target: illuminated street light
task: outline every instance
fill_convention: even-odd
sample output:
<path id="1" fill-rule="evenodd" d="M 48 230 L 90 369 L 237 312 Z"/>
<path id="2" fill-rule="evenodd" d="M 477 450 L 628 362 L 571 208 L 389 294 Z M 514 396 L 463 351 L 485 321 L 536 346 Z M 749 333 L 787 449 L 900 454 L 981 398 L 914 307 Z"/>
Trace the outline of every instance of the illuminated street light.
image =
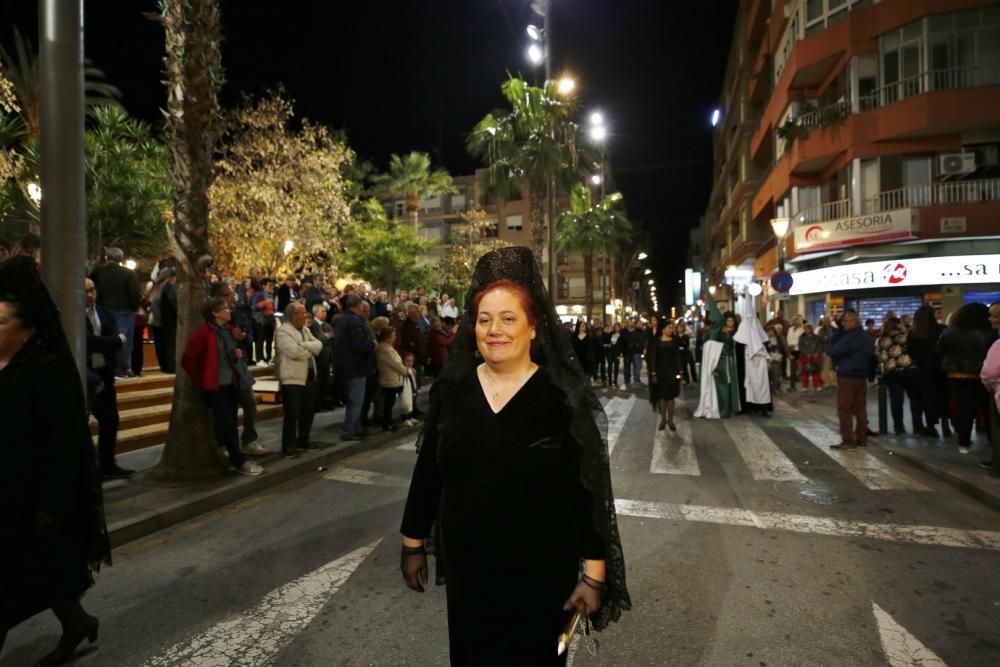
<path id="1" fill-rule="evenodd" d="M 596 186 L 601 184 L 603 180 L 602 176 L 599 174 L 593 174 L 591 177 L 591 183 Z"/>
<path id="2" fill-rule="evenodd" d="M 283 250 L 284 254 L 290 253 L 294 247 L 294 242 L 291 240 L 286 240 L 283 246 Z"/>
<path id="3" fill-rule="evenodd" d="M 27 186 L 27 191 L 29 196 L 34 203 L 37 204 L 41 201 L 42 192 L 40 187 L 37 183 L 31 182 Z"/>
<path id="4" fill-rule="evenodd" d="M 709 286 L 708 290 L 711 295 L 714 295 L 716 292 L 716 286 L 712 285 L 713 286 Z"/>
<path id="5" fill-rule="evenodd" d="M 535 65 L 538 65 L 542 63 L 544 59 L 544 53 L 542 48 L 537 44 L 531 44 L 527 50 L 527 57 L 530 62 Z"/>
<path id="6" fill-rule="evenodd" d="M 721 118 L 721 110 L 717 108 L 712 111 L 711 115 L 710 120 L 712 127 L 716 127 L 718 125 Z"/>
<path id="7" fill-rule="evenodd" d="M 651 274 L 651 269 L 648 268 L 643 271 L 644 275 L 647 275 Z"/>
<path id="8" fill-rule="evenodd" d="M 651 279 L 647 281 L 649 285 L 654 285 L 654 281 L 655 280 Z"/>
<path id="9" fill-rule="evenodd" d="M 592 141 L 596 143 L 603 143 L 607 137 L 607 128 L 602 125 L 594 125 L 589 130 L 589 135 Z"/>
<path id="10" fill-rule="evenodd" d="M 125 267 L 129 269 L 134 271 L 136 269 L 137 265 L 136 261 L 132 259 L 129 259 L 125 261 Z"/>
<path id="11" fill-rule="evenodd" d="M 595 111 L 590 114 L 589 121 L 591 125 L 595 126 L 604 125 L 604 118 L 602 113 Z"/>
<path id="12" fill-rule="evenodd" d="M 637 257 L 638 260 L 644 260 L 646 259 L 648 255 L 644 252 L 640 252 Z"/>
<path id="13" fill-rule="evenodd" d="M 543 35 L 542 30 L 535 26 L 529 24 L 526 28 L 527 33 L 532 40 L 537 41 L 541 41 Z"/>
<path id="14" fill-rule="evenodd" d="M 575 80 L 569 76 L 563 76 L 558 80 L 557 89 L 558 94 L 562 96 L 569 96 L 575 89 Z"/>

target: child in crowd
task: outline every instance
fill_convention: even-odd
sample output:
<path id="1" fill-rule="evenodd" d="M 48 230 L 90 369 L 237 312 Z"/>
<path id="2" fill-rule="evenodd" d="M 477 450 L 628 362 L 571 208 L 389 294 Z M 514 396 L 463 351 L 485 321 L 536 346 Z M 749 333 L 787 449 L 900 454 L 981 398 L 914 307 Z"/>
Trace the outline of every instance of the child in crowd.
<path id="1" fill-rule="evenodd" d="M 422 413 L 416 409 L 416 396 L 418 392 L 416 368 L 414 368 L 415 358 L 414 354 L 410 352 L 406 352 L 402 358 L 404 366 L 408 369 L 408 373 L 404 380 L 401 401 L 401 418 L 406 426 L 415 426 L 418 418 L 422 416 Z"/>

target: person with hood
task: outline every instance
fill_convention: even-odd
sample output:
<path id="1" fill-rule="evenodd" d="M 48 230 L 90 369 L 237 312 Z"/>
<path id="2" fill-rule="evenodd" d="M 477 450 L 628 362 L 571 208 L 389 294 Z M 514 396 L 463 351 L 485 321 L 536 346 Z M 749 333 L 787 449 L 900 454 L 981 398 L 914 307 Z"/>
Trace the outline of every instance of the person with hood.
<path id="1" fill-rule="evenodd" d="M 731 311 L 723 315 L 710 293 L 707 297 L 710 326 L 703 348 L 702 361 L 701 395 L 699 405 L 694 414 L 695 417 L 716 418 L 733 416 L 741 412 L 739 393 L 739 377 L 737 368 L 733 335 L 736 329 L 736 317 Z"/>
<path id="2" fill-rule="evenodd" d="M 746 411 L 764 416 L 769 418 L 772 408 L 772 400 L 769 373 L 771 362 L 768 346 L 768 336 L 756 315 L 752 296 L 746 296 L 742 301 L 742 317 L 733 339 L 744 347 L 744 360 L 745 375 L 743 379 L 746 398 Z"/>

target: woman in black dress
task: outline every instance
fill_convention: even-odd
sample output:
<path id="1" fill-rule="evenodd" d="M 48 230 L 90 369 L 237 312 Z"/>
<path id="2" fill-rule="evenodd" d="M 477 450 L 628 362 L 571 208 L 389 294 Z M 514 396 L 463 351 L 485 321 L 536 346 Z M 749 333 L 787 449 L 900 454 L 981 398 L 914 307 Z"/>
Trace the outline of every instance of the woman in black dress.
<path id="1" fill-rule="evenodd" d="M 86 613 L 79 600 L 93 583 L 92 574 L 102 562 L 110 562 L 110 549 L 103 515 L 100 480 L 87 422 L 87 414 L 81 380 L 53 304 L 30 257 L 19 257 L 0 264 L 0 421 L 4 426 L 2 442 L 3 465 L 0 469 L 0 529 L 5 545 L 0 550 L 0 652 L 8 630 L 43 610 L 52 609 L 63 627 L 57 648 L 36 664 L 57 665 L 69 661 L 82 640 L 96 641 L 99 621 Z"/>
<path id="2" fill-rule="evenodd" d="M 651 393 L 657 402 L 661 419 L 657 429 L 662 430 L 669 425 L 670 431 L 677 431 L 673 420 L 676 398 L 680 392 L 680 381 L 682 362 L 680 346 L 674 337 L 675 327 L 673 321 L 665 318 L 661 321 L 655 340 L 655 344 L 651 345 L 647 357 L 647 361 L 650 374 Z"/>
<path id="3" fill-rule="evenodd" d="M 566 659 L 556 653 L 557 637 L 575 607 L 582 607 L 599 630 L 630 607 L 617 528 L 600 404 L 572 355 L 529 249 L 513 247 L 490 252 L 479 261 L 466 303 L 467 309 L 445 368 L 431 390 L 431 406 L 423 430 L 401 530 L 404 537 L 401 566 L 406 584 L 421 593 L 428 577 L 424 543 L 436 521 L 438 568 L 447 586 L 450 657 L 453 665 L 561 665 Z"/>

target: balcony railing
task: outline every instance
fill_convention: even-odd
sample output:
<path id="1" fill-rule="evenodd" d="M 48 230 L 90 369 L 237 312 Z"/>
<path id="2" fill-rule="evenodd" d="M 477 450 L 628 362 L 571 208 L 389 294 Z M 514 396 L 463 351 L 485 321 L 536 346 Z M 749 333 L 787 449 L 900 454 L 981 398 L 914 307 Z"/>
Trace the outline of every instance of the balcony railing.
<path id="1" fill-rule="evenodd" d="M 800 210 L 794 214 L 793 219 L 795 224 L 803 224 L 851 217 L 851 203 L 849 199 L 843 199 Z"/>
<path id="2" fill-rule="evenodd" d="M 848 218 L 857 215 L 862 215 L 906 208 L 954 204 L 993 202 L 1000 202 L 1000 178 L 958 181 L 946 181 L 885 191 L 863 201 L 863 210 L 856 213 L 848 198 L 797 211 L 793 217 L 793 224 L 803 224 Z"/>
<path id="3" fill-rule="evenodd" d="M 967 203 L 1000 202 L 1000 178 L 965 181 L 949 181 L 903 188 L 882 192 L 864 202 L 865 213 L 871 213 L 913 207 Z"/>
<path id="4" fill-rule="evenodd" d="M 872 94 L 859 97 L 859 111 L 868 111 L 918 95 L 933 91 L 949 90 L 992 85 L 1000 85 L 1000 65 L 983 65 L 960 68 L 930 70 L 875 89 Z"/>
<path id="5" fill-rule="evenodd" d="M 849 101 L 843 100 L 832 104 L 820 107 L 796 117 L 795 121 L 801 128 L 813 129 L 817 127 L 829 125 L 845 118 L 851 113 L 851 106 Z"/>

